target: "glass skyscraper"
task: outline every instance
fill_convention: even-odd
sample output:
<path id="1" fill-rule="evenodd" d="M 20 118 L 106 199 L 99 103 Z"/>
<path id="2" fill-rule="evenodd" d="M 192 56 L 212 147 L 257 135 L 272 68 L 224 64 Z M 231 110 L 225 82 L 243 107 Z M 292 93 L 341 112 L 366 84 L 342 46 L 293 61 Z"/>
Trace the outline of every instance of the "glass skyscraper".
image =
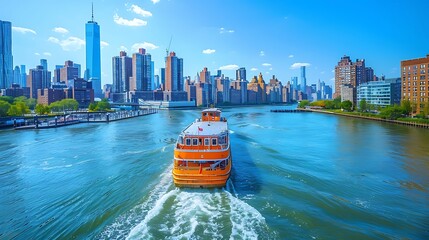
<path id="1" fill-rule="evenodd" d="M 88 74 L 87 79 L 92 81 L 92 85 L 94 90 L 95 97 L 102 97 L 101 82 L 101 66 L 100 43 L 100 26 L 94 20 L 93 13 L 92 15 L 92 19 L 86 23 L 85 29 L 86 49 L 86 73 Z"/>
<path id="2" fill-rule="evenodd" d="M 0 20 L 0 89 L 5 89 L 11 86 L 13 79 L 13 66 L 12 47 L 12 43 L 11 22 L 3 21 Z"/>
<path id="3" fill-rule="evenodd" d="M 300 90 L 304 93 L 306 93 L 306 75 L 305 71 L 306 67 L 305 66 L 301 66 L 300 71 L 301 69 L 301 81 Z"/>

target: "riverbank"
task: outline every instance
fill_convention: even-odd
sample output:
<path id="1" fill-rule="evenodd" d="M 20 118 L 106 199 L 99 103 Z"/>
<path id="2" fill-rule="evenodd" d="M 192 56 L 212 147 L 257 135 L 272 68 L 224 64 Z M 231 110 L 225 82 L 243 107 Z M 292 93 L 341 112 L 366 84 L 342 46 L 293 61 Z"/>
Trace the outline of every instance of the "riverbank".
<path id="1" fill-rule="evenodd" d="M 429 129 L 429 124 L 423 123 L 411 122 L 407 121 L 395 120 L 385 119 L 374 117 L 367 116 L 354 114 L 348 113 L 342 113 L 330 111 L 315 109 L 305 109 L 308 111 L 321 113 L 339 115 L 337 116 L 342 116 L 356 118 L 364 119 L 382 122 L 398 124 L 403 125 L 416 127 Z"/>

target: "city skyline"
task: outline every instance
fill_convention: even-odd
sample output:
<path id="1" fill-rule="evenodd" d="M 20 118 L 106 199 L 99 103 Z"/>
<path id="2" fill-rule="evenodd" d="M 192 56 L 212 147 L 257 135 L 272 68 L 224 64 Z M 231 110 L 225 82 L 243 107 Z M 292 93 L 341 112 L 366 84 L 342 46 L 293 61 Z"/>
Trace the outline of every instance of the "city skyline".
<path id="1" fill-rule="evenodd" d="M 245 67 L 247 71 L 247 81 L 261 72 L 268 80 L 274 73 L 284 85 L 293 77 L 300 76 L 300 66 L 306 66 L 307 86 L 320 79 L 330 85 L 334 85 L 334 74 L 333 69 L 341 56 L 348 55 L 354 60 L 363 58 L 379 77 L 382 73 L 388 77 L 399 77 L 400 60 L 422 57 L 429 52 L 429 47 L 424 41 L 429 34 L 425 31 L 419 31 L 418 21 L 423 19 L 424 12 L 429 3 L 422 1 L 415 1 L 408 3 L 379 1 L 374 3 L 368 1 L 358 6 L 348 3 L 342 3 L 340 8 L 333 2 L 324 2 L 298 3 L 286 1 L 276 1 L 267 3 L 237 1 L 233 2 L 219 1 L 206 1 L 203 5 L 195 1 L 141 1 L 113 3 L 100 0 L 94 2 L 94 20 L 101 26 L 101 57 L 102 85 L 112 83 L 111 59 L 119 54 L 119 50 L 125 50 L 130 56 L 143 46 L 150 53 L 155 64 L 155 74 L 160 74 L 160 68 L 165 67 L 165 50 L 175 51 L 184 61 L 184 75 L 193 77 L 206 66 L 211 72 L 221 69 L 226 76 L 234 78 L 236 68 Z M 91 3 L 82 1 L 66 2 L 59 5 L 52 1 L 47 1 L 42 5 L 32 2 L 18 3 L 5 3 L 0 10 L 3 21 L 12 21 L 13 66 L 26 65 L 29 70 L 39 64 L 41 58 L 48 59 L 48 70 L 53 72 L 54 66 L 69 60 L 82 65 L 82 72 L 85 68 L 85 24 L 91 17 Z M 71 22 L 61 11 L 55 11 L 58 7 L 65 8 L 74 15 Z M 419 32 L 421 36 L 415 37 L 407 32 Z M 29 17 L 19 18 L 23 15 Z M 16 8 L 16 4 L 22 7 Z M 403 44 L 409 42 L 414 44 Z"/>

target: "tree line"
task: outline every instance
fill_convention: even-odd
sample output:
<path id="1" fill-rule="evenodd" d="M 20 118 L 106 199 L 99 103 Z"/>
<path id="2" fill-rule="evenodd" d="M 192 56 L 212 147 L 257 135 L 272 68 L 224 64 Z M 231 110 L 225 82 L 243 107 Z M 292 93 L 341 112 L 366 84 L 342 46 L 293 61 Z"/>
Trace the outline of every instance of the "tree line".
<path id="1" fill-rule="evenodd" d="M 55 113 L 70 111 L 76 111 L 80 108 L 78 102 L 74 99 L 65 99 L 48 104 L 50 105 L 37 104 L 36 99 L 31 98 L 27 98 L 23 96 L 17 97 L 15 98 L 7 96 L 0 96 L 0 117 L 15 116 L 21 116 L 32 113 L 33 110 L 35 114 L 41 115 Z M 102 99 L 101 101 L 92 103 L 89 106 L 88 111 L 110 111 L 110 105 L 107 99 Z"/>

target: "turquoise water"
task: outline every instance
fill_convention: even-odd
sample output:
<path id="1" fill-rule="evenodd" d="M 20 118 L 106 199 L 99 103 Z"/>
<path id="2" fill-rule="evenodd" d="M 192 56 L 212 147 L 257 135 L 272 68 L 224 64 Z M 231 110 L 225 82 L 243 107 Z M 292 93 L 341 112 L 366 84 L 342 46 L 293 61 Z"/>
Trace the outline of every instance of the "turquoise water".
<path id="1" fill-rule="evenodd" d="M 270 113 L 270 109 L 285 108 L 266 106 L 224 109 L 223 114 L 229 121 L 233 158 L 233 174 L 226 187 L 222 189 L 178 189 L 172 184 L 171 171 L 174 142 L 181 130 L 200 115 L 198 110 L 162 111 L 156 114 L 107 124 L 81 124 L 55 129 L 19 131 L 9 130 L 0 131 L 0 239 L 85 239 L 260 239 L 429 239 L 429 130 L 315 113 Z"/>

